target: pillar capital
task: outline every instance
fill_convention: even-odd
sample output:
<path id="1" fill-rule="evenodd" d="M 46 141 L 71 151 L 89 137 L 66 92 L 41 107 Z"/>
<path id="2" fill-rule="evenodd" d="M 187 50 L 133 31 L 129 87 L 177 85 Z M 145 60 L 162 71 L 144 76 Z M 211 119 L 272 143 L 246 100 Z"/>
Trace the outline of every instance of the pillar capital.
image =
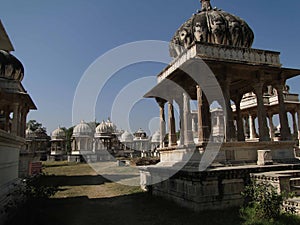
<path id="1" fill-rule="evenodd" d="M 164 107 L 164 105 L 165 105 L 167 101 L 161 98 L 156 98 L 156 101 L 160 107 Z"/>

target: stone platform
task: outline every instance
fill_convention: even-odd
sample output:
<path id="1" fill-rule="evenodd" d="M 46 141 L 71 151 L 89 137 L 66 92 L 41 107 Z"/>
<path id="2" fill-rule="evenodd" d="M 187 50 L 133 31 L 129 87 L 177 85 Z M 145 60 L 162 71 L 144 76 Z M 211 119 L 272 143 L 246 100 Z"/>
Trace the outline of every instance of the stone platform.
<path id="1" fill-rule="evenodd" d="M 197 146 L 186 148 L 182 147 L 176 149 L 168 148 L 160 150 L 161 162 L 154 166 L 140 167 L 141 186 L 155 195 L 164 197 L 173 200 L 181 205 L 197 211 L 212 209 L 221 209 L 239 206 L 244 202 L 241 193 L 249 182 L 252 174 L 273 171 L 296 170 L 300 170 L 300 161 L 295 157 L 294 148 L 294 142 L 253 142 L 249 143 L 241 142 L 233 143 L 214 143 L 204 150 L 204 146 Z M 273 165 L 257 165 L 258 155 L 258 150 L 269 150 L 273 159 Z M 208 168 L 202 171 L 199 165 L 205 153 L 209 156 L 215 154 L 217 155 Z M 215 151 L 214 147 L 221 147 Z"/>

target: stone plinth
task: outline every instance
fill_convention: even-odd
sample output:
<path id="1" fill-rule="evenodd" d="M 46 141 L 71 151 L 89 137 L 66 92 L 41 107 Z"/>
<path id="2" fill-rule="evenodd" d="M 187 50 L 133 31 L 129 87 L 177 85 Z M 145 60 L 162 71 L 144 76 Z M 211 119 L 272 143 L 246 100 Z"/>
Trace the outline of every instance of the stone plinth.
<path id="1" fill-rule="evenodd" d="M 273 164 L 272 156 L 271 151 L 272 150 L 259 150 L 257 151 L 258 157 L 257 165 L 262 166 L 266 165 L 270 165 Z"/>
<path id="2" fill-rule="evenodd" d="M 241 194 L 245 186 L 250 180 L 251 174 L 272 171 L 282 171 L 300 168 L 300 164 L 295 165 L 273 165 L 259 166 L 255 165 L 243 166 L 221 167 L 220 168 L 208 169 L 205 171 L 191 171 L 183 169 L 177 171 L 172 167 L 161 167 L 153 166 L 140 168 L 141 178 L 141 184 L 144 189 L 147 190 L 156 196 L 160 196 L 174 201 L 180 205 L 197 211 L 223 209 L 233 207 L 240 207 L 243 203 L 243 198 Z M 280 190 L 289 190 L 286 185 L 290 177 L 286 174 L 281 174 L 279 178 L 274 178 L 274 183 L 278 188 Z"/>
<path id="3" fill-rule="evenodd" d="M 7 202 L 9 200 L 9 196 L 7 195 L 12 189 L 18 181 L 19 159 L 19 155 L 21 147 L 25 142 L 25 139 L 10 134 L 1 130 L 0 131 L 0 224 L 4 223 L 5 215 L 2 211 L 4 206 Z"/>

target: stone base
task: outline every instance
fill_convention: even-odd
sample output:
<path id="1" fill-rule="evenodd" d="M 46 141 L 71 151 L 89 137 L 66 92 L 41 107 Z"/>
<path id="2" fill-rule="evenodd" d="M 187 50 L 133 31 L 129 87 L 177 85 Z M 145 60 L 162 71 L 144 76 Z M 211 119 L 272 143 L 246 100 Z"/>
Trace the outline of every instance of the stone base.
<path id="1" fill-rule="evenodd" d="M 144 167 L 140 167 L 140 175 L 141 187 L 145 190 L 151 191 L 155 195 L 161 196 L 175 201 L 182 205 L 198 211 L 210 209 L 222 209 L 241 205 L 243 201 L 241 193 L 244 189 L 245 183 L 250 180 L 250 173 L 300 168 L 300 162 L 295 156 L 293 147 L 295 142 L 253 142 L 249 143 L 241 142 L 234 142 L 236 143 L 210 144 L 208 148 L 202 149 L 201 147 L 172 149 L 168 148 L 160 150 L 160 156 L 161 162 L 154 166 Z M 270 157 L 264 161 L 264 166 L 257 166 L 258 152 L 261 149 L 267 149 Z M 212 163 L 207 166 L 204 171 L 199 169 L 200 161 L 208 158 Z M 274 165 L 266 165 L 271 157 L 274 161 Z"/>
<path id="2" fill-rule="evenodd" d="M 271 150 L 270 156 L 274 163 L 295 163 L 300 162 L 295 155 L 294 142 L 233 142 L 231 143 L 210 143 L 207 148 L 193 146 L 193 147 L 185 149 L 184 148 L 174 149 L 170 149 L 168 148 L 160 150 L 160 165 L 165 166 L 173 166 L 177 164 L 185 164 L 189 161 L 199 162 L 204 155 L 206 160 L 212 157 L 210 160 L 212 166 L 216 165 L 223 166 L 227 165 L 252 164 L 256 164 L 258 159 L 258 150 Z"/>
<path id="3" fill-rule="evenodd" d="M 141 185 L 144 190 L 147 190 L 156 196 L 160 196 L 175 201 L 180 205 L 196 211 L 211 210 L 222 209 L 234 207 L 240 207 L 243 203 L 243 198 L 241 194 L 245 186 L 250 180 L 250 174 L 271 171 L 275 171 L 296 169 L 300 169 L 300 164 L 294 165 L 284 165 L 256 166 L 258 165 L 247 166 L 225 167 L 213 169 L 209 169 L 201 172 L 186 171 L 184 170 L 176 171 L 172 168 L 160 168 L 156 166 L 140 168 L 141 178 Z"/>

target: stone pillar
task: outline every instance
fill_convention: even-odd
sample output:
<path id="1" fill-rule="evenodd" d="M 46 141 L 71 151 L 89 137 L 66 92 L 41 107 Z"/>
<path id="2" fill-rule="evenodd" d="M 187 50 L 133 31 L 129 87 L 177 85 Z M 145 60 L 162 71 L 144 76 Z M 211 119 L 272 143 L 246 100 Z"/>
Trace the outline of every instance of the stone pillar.
<path id="1" fill-rule="evenodd" d="M 255 117 L 253 117 L 250 113 L 249 118 L 249 127 L 250 139 L 254 139 L 257 138 L 255 124 Z"/>
<path id="2" fill-rule="evenodd" d="M 166 130 L 165 113 L 165 109 L 164 111 L 165 103 L 167 102 L 163 101 L 159 101 L 158 103 L 160 108 L 160 148 L 166 147 L 164 145 L 164 139 L 166 134 Z"/>
<path id="3" fill-rule="evenodd" d="M 245 141 L 245 136 L 244 132 L 243 119 L 241 115 L 241 113 L 240 104 L 242 99 L 242 95 L 238 95 L 236 99 L 234 100 L 236 108 L 236 113 L 237 119 L 236 117 L 237 127 L 237 140 L 240 141 Z"/>
<path id="4" fill-rule="evenodd" d="M 297 137 L 298 128 L 296 118 L 296 112 L 294 111 L 291 112 L 293 123 L 293 132 L 295 137 Z"/>
<path id="5" fill-rule="evenodd" d="M 189 145 L 194 143 L 193 140 L 192 124 L 191 115 L 190 104 L 190 100 L 189 96 L 185 93 L 183 93 L 183 117 L 184 123 L 183 121 L 184 127 L 184 143 L 185 145 Z"/>
<path id="6" fill-rule="evenodd" d="M 274 140 L 275 134 L 275 127 L 273 121 L 273 116 L 272 114 L 268 114 L 269 124 L 269 128 L 270 136 L 271 140 Z"/>
<path id="7" fill-rule="evenodd" d="M 179 139 L 180 138 L 179 142 L 180 146 L 183 146 L 185 141 L 185 137 L 184 133 L 185 135 L 184 119 L 184 112 L 183 99 L 181 95 L 180 98 L 177 98 L 176 101 L 179 107 L 179 115 L 180 113 L 179 117 L 180 121 L 179 120 L 180 131 L 180 135 Z"/>
<path id="8" fill-rule="evenodd" d="M 21 116 L 20 131 L 20 135 L 21 137 L 25 137 L 26 125 L 26 118 L 29 110 L 25 108 L 23 108 L 21 112 Z"/>
<path id="9" fill-rule="evenodd" d="M 250 131 L 249 120 L 249 116 L 245 116 L 247 117 L 244 117 L 244 126 L 245 136 L 247 136 L 247 138 L 250 138 Z"/>
<path id="10" fill-rule="evenodd" d="M 259 127 L 259 140 L 262 141 L 270 141 L 268 126 L 267 127 L 266 110 L 264 105 L 263 92 L 263 88 L 264 84 L 261 82 L 259 82 L 253 85 L 257 100 L 257 110 L 258 114 L 257 115 Z"/>
<path id="11" fill-rule="evenodd" d="M 230 91 L 230 80 L 228 79 L 221 83 L 225 102 L 225 119 L 226 117 L 225 126 L 225 138 L 226 142 L 229 142 L 234 140 L 235 136 L 235 131 L 234 126 L 233 115 L 231 106 Z"/>
<path id="12" fill-rule="evenodd" d="M 201 144 L 203 143 L 204 139 L 203 127 L 202 114 L 202 108 L 203 104 L 202 97 L 202 91 L 200 87 L 201 86 L 197 86 L 197 94 L 198 110 L 198 143 Z"/>
<path id="13" fill-rule="evenodd" d="M 281 127 L 280 132 L 281 136 L 281 140 L 291 140 L 291 133 L 289 127 L 287 114 L 285 106 L 283 93 L 284 85 L 282 84 L 276 84 L 275 87 L 277 91 L 279 106 L 279 111 L 280 125 Z"/>
<path id="14" fill-rule="evenodd" d="M 4 107 L 6 108 L 5 111 L 5 127 L 4 128 L 6 132 L 9 132 L 10 127 L 9 129 L 10 114 L 10 110 L 8 106 Z"/>
<path id="15" fill-rule="evenodd" d="M 298 141 L 299 143 L 298 143 L 300 147 L 300 109 L 299 107 L 297 113 L 298 128 Z"/>
<path id="16" fill-rule="evenodd" d="M 13 109 L 13 114 L 12 129 L 11 133 L 17 136 L 19 135 L 19 128 L 20 124 L 19 126 L 20 120 L 20 109 L 19 104 L 14 104 Z"/>
<path id="17" fill-rule="evenodd" d="M 175 123 L 174 110 L 173 103 L 169 102 L 168 103 L 168 117 L 169 121 L 168 119 L 169 141 L 169 147 L 175 146 L 177 145 L 176 138 L 176 132 Z"/>

